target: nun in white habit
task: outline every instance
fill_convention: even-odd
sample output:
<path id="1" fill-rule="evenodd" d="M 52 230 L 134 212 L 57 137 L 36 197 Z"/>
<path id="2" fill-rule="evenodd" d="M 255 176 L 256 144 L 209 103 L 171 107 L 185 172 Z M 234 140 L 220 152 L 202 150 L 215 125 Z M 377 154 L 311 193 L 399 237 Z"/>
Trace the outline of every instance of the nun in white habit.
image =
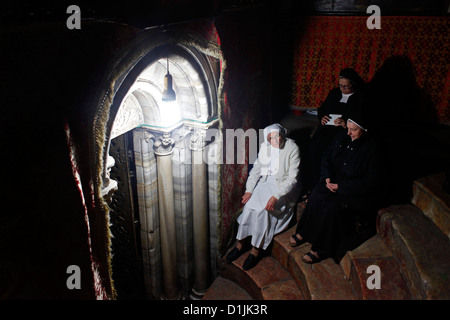
<path id="1" fill-rule="evenodd" d="M 238 218 L 239 227 L 236 237 L 238 241 L 236 247 L 232 249 L 226 258 L 229 264 L 243 253 L 244 238 L 251 237 L 252 249 L 243 266 L 244 270 L 248 270 L 254 267 L 261 258 L 260 249 L 265 250 L 271 242 L 274 236 L 287 228 L 294 212 L 298 191 L 298 177 L 300 161 L 300 155 L 299 148 L 293 140 L 286 137 L 286 129 L 278 124 L 272 124 L 264 129 L 264 141 L 261 145 L 257 158 L 250 172 L 246 185 L 246 190 L 241 202 L 245 205 L 242 213 Z"/>

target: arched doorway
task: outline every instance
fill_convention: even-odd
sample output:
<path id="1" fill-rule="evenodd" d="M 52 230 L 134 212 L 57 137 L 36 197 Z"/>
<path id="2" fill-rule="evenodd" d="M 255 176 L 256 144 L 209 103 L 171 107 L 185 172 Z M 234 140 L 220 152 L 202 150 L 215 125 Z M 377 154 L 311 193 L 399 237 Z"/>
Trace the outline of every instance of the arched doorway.
<path id="1" fill-rule="evenodd" d="M 104 130 L 105 143 L 102 154 L 101 194 L 108 204 L 110 215 L 112 278 L 118 298 L 174 299 L 200 296 L 206 290 L 215 271 L 215 259 L 217 252 L 218 170 L 219 160 L 206 165 L 204 158 L 221 156 L 219 143 L 207 147 L 206 131 L 219 126 L 218 110 L 220 101 L 221 57 L 219 52 L 192 41 L 192 34 L 185 38 L 166 32 L 156 32 L 145 38 L 146 49 L 137 46 L 138 55 L 128 54 L 128 59 L 115 75 L 111 90 L 104 98 L 112 101 L 109 110 L 98 109 L 100 114 L 94 124 L 94 132 L 103 130 L 101 120 L 108 116 Z M 175 103 L 163 102 L 161 98 L 164 76 L 167 72 L 169 65 L 177 98 Z M 216 142 L 222 141 L 220 137 L 215 137 Z"/>

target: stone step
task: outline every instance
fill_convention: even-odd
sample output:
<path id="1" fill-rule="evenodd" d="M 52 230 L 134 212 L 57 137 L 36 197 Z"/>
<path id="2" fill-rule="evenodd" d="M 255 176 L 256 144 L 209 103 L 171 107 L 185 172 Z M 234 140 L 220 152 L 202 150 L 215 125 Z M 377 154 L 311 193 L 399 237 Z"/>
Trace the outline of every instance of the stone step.
<path id="1" fill-rule="evenodd" d="M 346 277 L 350 283 L 357 299 L 362 300 L 400 300 L 411 299 L 411 294 L 409 289 L 400 269 L 400 265 L 379 235 L 377 234 L 352 251 L 348 251 L 340 263 Z M 379 280 L 380 288 L 374 288 L 366 283 L 369 279 L 369 284 L 373 282 L 369 277 L 375 276 L 374 271 L 368 270 L 369 266 L 374 266 L 378 267 L 380 276 Z"/>
<path id="2" fill-rule="evenodd" d="M 291 228 L 280 234 L 275 236 L 273 242 L 271 250 L 272 257 L 279 261 L 282 266 L 287 269 L 288 267 L 288 261 L 290 253 L 296 249 L 289 245 L 289 240 L 291 236 L 295 233 L 296 229 L 296 225 L 291 227 Z"/>
<path id="3" fill-rule="evenodd" d="M 241 267 L 249 253 L 245 254 L 228 266 L 222 258 L 219 263 L 222 275 L 236 282 L 245 289 L 256 299 L 275 299 L 298 300 L 310 299 L 317 300 L 354 300 L 355 298 L 349 282 L 345 278 L 342 268 L 330 258 L 314 265 L 305 264 L 300 258 L 308 251 L 311 245 L 307 244 L 294 248 L 289 245 L 289 238 L 295 233 L 296 223 L 291 228 L 282 233 L 275 236 L 271 249 L 271 257 L 263 258 L 256 267 L 246 272 Z M 297 206 L 297 222 L 305 206 L 303 202 Z"/>
<path id="4" fill-rule="evenodd" d="M 287 269 L 288 261 L 288 257 L 291 252 L 294 248 L 289 245 L 289 238 L 294 234 L 296 230 L 297 224 L 306 205 L 305 202 L 301 202 L 297 205 L 296 216 L 296 220 L 291 221 L 291 227 L 287 230 L 275 236 L 272 244 L 271 251 L 272 256 L 276 259 L 281 263 L 283 267 Z"/>
<path id="5" fill-rule="evenodd" d="M 445 193 L 442 189 L 445 181 L 445 173 L 439 173 L 434 175 L 415 180 L 413 184 L 413 194 L 412 203 L 422 210 L 422 211 L 450 240 L 450 194 Z"/>
<path id="6" fill-rule="evenodd" d="M 344 273 L 340 265 L 335 263 L 333 259 L 329 258 L 315 264 L 310 264 L 304 263 L 301 259 L 311 248 L 311 244 L 304 244 L 291 251 L 288 260 L 288 269 L 292 276 L 296 281 L 301 290 L 304 297 L 309 300 L 355 300 L 355 296 L 349 282 L 346 278 Z"/>
<path id="7" fill-rule="evenodd" d="M 246 291 L 236 283 L 230 280 L 220 276 L 216 278 L 208 290 L 203 297 L 202 300 L 254 300 L 247 291 Z"/>
<path id="8" fill-rule="evenodd" d="M 272 248 L 272 256 L 278 260 L 282 266 L 288 270 L 300 288 L 305 299 L 320 300 L 351 300 L 356 299 L 349 283 L 345 278 L 342 268 L 331 259 L 324 260 L 317 264 L 311 265 L 304 263 L 301 259 L 305 253 L 309 251 L 311 245 L 306 243 L 298 247 L 293 248 L 289 244 L 289 239 L 295 233 L 297 225 L 295 225 L 286 231 L 274 237 Z M 300 202 L 297 208 L 297 221 L 299 220 L 305 206 L 305 202 Z"/>
<path id="9" fill-rule="evenodd" d="M 265 257 L 253 268 L 247 271 L 243 270 L 242 266 L 250 251 L 248 251 L 229 265 L 223 257 L 218 260 L 219 269 L 222 276 L 233 281 L 248 292 L 252 298 L 259 300 L 302 300 L 304 299 L 296 283 L 288 272 L 277 260 L 270 256 Z"/>
<path id="10" fill-rule="evenodd" d="M 412 205 L 394 205 L 379 211 L 377 222 L 378 233 L 383 240 L 390 249 L 400 264 L 403 273 L 411 291 L 412 299 L 450 299 L 450 242 L 447 236 L 443 234 L 439 228 L 418 208 Z"/>

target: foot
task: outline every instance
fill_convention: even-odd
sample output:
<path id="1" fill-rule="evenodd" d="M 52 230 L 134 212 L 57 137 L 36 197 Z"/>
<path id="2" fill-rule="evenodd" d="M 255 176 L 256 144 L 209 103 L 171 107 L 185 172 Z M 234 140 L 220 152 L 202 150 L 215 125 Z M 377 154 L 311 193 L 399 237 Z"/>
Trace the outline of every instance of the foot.
<path id="1" fill-rule="evenodd" d="M 257 265 L 260 260 L 261 260 L 263 255 L 260 253 L 260 249 L 255 247 L 252 247 L 252 248 L 249 255 L 245 261 L 243 265 L 243 269 L 246 270 L 246 271 L 251 269 Z"/>
<path id="2" fill-rule="evenodd" d="M 322 259 L 323 258 L 319 256 L 319 253 L 312 250 L 309 251 L 309 252 L 305 254 L 302 258 L 302 261 L 309 264 L 312 264 L 320 262 Z"/>
<path id="3" fill-rule="evenodd" d="M 260 256 L 259 255 L 259 250 L 260 252 L 259 248 L 253 247 L 252 248 L 250 252 L 250 254 L 252 254 L 256 257 Z"/>
<path id="4" fill-rule="evenodd" d="M 251 269 L 256 266 L 261 259 L 261 257 L 260 255 L 256 256 L 251 253 L 250 253 L 245 261 L 243 265 L 243 270 L 247 271 Z"/>
<path id="5" fill-rule="evenodd" d="M 227 254 L 226 259 L 227 263 L 230 264 L 235 260 L 241 256 L 243 252 L 242 247 L 242 245 L 240 249 L 236 246 Z"/>
<path id="6" fill-rule="evenodd" d="M 292 247 L 295 247 L 300 245 L 306 242 L 299 234 L 293 234 L 290 239 L 289 242 Z"/>

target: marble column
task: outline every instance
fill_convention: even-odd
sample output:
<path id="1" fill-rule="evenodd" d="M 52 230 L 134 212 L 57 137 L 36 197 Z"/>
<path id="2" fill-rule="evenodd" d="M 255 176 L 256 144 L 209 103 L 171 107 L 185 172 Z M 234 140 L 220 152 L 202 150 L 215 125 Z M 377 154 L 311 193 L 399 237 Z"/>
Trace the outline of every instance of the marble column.
<path id="1" fill-rule="evenodd" d="M 161 251 L 162 261 L 163 285 L 163 299 L 174 300 L 180 298 L 180 291 L 178 286 L 177 273 L 176 248 L 175 219 L 175 210 L 173 188 L 172 161 L 172 154 L 174 143 L 170 133 L 156 134 L 147 134 L 147 136 L 154 140 L 154 150 L 157 160 L 158 199 L 160 222 Z"/>
<path id="2" fill-rule="evenodd" d="M 133 133 L 137 189 L 137 196 L 139 212 L 140 230 L 142 257 L 145 291 L 147 299 L 154 299 L 161 296 L 162 288 L 162 274 L 160 230 L 158 201 L 157 170 L 156 157 L 153 146 L 154 141 L 148 137 L 148 131 L 141 129 L 135 129 Z"/>
<path id="3" fill-rule="evenodd" d="M 206 130 L 202 129 L 194 128 L 191 136 L 190 147 L 192 151 L 192 173 L 193 215 L 194 261 L 194 285 L 191 296 L 192 299 L 198 299 L 202 297 L 208 288 L 210 279 L 209 236 L 208 209 L 208 186 L 206 166 L 204 157 Z"/>

